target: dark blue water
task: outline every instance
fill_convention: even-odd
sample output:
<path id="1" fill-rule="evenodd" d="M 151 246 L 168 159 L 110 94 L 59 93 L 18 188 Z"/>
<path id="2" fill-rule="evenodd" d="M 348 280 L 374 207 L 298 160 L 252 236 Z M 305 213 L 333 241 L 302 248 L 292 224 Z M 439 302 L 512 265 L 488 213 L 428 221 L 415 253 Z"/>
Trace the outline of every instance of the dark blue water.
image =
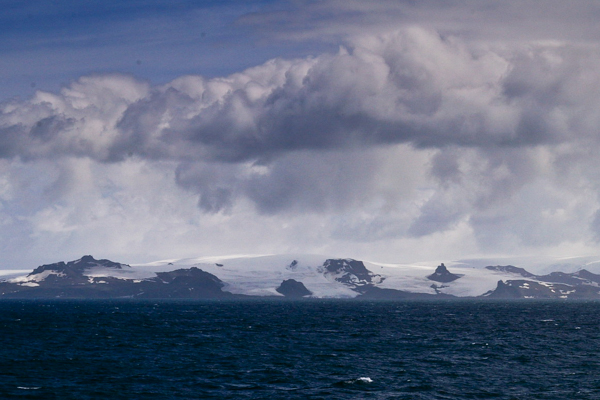
<path id="1" fill-rule="evenodd" d="M 402 399 L 600 399 L 600 303 L 528 302 L 367 302 L 335 301 L 169 302 L 77 301 L 70 302 L 2 301 L 0 305 L 0 399 L 12 399 Z"/>

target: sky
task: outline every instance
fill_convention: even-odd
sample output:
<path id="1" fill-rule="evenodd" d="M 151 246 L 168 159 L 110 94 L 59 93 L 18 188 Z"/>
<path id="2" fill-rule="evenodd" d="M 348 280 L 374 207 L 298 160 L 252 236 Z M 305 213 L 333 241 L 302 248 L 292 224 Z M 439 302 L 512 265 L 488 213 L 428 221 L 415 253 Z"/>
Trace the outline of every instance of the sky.
<path id="1" fill-rule="evenodd" d="M 594 0 L 556 1 L 503 0 L 285 1 L 23 1 L 0 0 L 0 201 L 0 269 L 27 268 L 89 254 L 123 263 L 140 263 L 162 259 L 235 254 L 310 253 L 394 263 L 508 256 L 567 256 L 600 254 L 600 30 L 600 3 Z"/>

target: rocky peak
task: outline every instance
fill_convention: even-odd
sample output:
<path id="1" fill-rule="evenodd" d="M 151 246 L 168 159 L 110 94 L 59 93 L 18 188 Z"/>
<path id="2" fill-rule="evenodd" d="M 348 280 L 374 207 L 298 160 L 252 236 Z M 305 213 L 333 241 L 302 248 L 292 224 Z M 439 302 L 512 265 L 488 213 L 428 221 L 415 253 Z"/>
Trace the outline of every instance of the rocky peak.
<path id="1" fill-rule="evenodd" d="M 596 274 L 590 272 L 585 269 L 580 269 L 582 270 L 577 271 L 574 275 L 586 280 L 597 283 L 600 283 L 600 275 Z"/>
<path id="2" fill-rule="evenodd" d="M 366 268 L 363 262 L 351 259 L 327 259 L 323 265 L 324 274 L 334 276 L 336 281 L 349 285 L 352 285 L 356 287 L 375 283 L 379 283 L 383 280 L 380 275 L 374 274 Z"/>
<path id="3" fill-rule="evenodd" d="M 92 255 L 85 255 L 80 259 L 72 261 L 66 263 L 61 261 L 56 263 L 43 265 L 38 267 L 31 272 L 28 276 L 32 276 L 46 272 L 46 273 L 51 272 L 63 277 L 82 277 L 85 270 L 96 267 L 120 269 L 128 265 L 117 263 L 106 259 L 96 260 Z"/>
<path id="4" fill-rule="evenodd" d="M 462 275 L 453 274 L 449 272 L 445 265 L 442 262 L 436 269 L 434 273 L 426 278 L 435 281 L 445 283 L 451 282 L 460 278 Z"/>

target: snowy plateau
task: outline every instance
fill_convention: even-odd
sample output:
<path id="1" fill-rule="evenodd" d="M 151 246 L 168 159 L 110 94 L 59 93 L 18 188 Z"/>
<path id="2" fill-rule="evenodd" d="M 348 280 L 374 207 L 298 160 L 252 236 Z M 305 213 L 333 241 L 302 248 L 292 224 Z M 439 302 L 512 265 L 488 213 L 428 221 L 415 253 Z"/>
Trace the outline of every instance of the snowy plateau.
<path id="1" fill-rule="evenodd" d="M 349 259 L 300 254 L 296 255 L 266 255 L 215 257 L 164 260 L 151 263 L 129 265 L 102 259 L 98 260 L 89 255 L 74 261 L 43 265 L 28 273 L 21 271 L 4 271 L 0 283 L 0 298 L 203 298 L 336 298 L 369 299 L 442 299 L 465 298 L 514 299 L 600 299 L 600 275 L 590 271 L 600 271 L 600 258 L 578 257 L 557 260 L 523 259 L 519 260 L 534 272 L 508 264 L 493 264 L 486 260 L 471 260 L 451 262 L 446 264 L 387 264 Z"/>

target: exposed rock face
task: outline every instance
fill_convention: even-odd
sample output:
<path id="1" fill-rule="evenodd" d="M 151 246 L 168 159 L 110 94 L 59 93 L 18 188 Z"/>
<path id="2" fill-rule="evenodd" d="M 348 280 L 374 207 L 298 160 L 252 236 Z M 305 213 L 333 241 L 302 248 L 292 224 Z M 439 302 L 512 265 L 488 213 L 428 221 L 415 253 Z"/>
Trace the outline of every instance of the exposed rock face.
<path id="1" fill-rule="evenodd" d="M 233 296 L 229 293 L 222 291 L 223 283 L 215 276 L 195 267 L 167 272 L 159 272 L 155 278 L 147 279 L 127 279 L 108 276 L 87 276 L 86 273 L 94 273 L 94 269 L 118 269 L 129 268 L 129 266 L 106 260 L 96 260 L 91 256 L 85 256 L 78 260 L 66 263 L 62 262 L 40 266 L 27 276 L 28 280 L 17 282 L 0 282 L 0 296 L 11 298 L 117 298 L 121 297 L 138 298 L 216 298 Z"/>
<path id="2" fill-rule="evenodd" d="M 484 297 L 495 299 L 521 299 L 525 298 L 546 299 L 597 299 L 600 295 L 600 287 L 583 284 L 571 285 L 560 283 L 539 282 L 528 280 L 509 280 L 505 282 L 499 281 L 496 289 L 485 294 Z"/>
<path id="3" fill-rule="evenodd" d="M 523 269 L 510 266 L 499 266 L 495 267 L 486 267 L 487 269 L 505 272 L 517 273 L 524 277 L 530 279 L 524 280 L 514 280 L 500 281 L 495 289 L 483 295 L 484 297 L 505 299 L 518 298 L 559 299 L 596 299 L 600 297 L 600 275 L 595 274 L 583 269 L 574 273 L 553 272 L 546 275 L 535 275 L 530 273 Z"/>
<path id="4" fill-rule="evenodd" d="M 485 268 L 489 270 L 503 272 L 518 274 L 524 277 L 534 277 L 534 274 L 530 273 L 524 269 L 522 268 L 516 267 L 511 265 L 503 266 L 497 265 L 499 266 L 486 266 Z"/>
<path id="5" fill-rule="evenodd" d="M 356 288 L 377 283 L 381 283 L 383 279 L 380 275 L 374 274 L 366 268 L 363 262 L 350 259 L 327 259 L 323 265 L 323 268 L 325 275 L 333 276 L 336 281 L 337 281 Z"/>
<path id="6" fill-rule="evenodd" d="M 506 283 L 500 280 L 498 281 L 496 289 L 484 295 L 486 297 L 496 299 L 516 299 L 523 298 L 522 294 L 517 286 L 510 283 Z M 512 282 L 511 280 L 507 282 Z"/>
<path id="7" fill-rule="evenodd" d="M 430 286 L 436 293 L 437 294 L 443 294 L 442 289 L 448 288 L 448 286 L 442 284 L 442 285 L 433 284 Z"/>
<path id="8" fill-rule="evenodd" d="M 297 269 L 298 263 L 298 261 L 297 260 L 293 260 L 286 268 L 286 269 L 291 270 L 293 271 Z"/>
<path id="9" fill-rule="evenodd" d="M 600 284 L 600 275 L 592 273 L 584 269 L 583 269 L 573 274 L 576 276 L 583 279 L 587 280 L 587 281 L 596 283 Z"/>
<path id="10" fill-rule="evenodd" d="M 219 278 L 196 267 L 188 269 L 180 269 L 168 272 L 158 272 L 156 278 L 140 282 L 145 292 L 140 294 L 136 297 L 147 298 L 207 298 L 222 297 L 227 294 L 222 291 L 223 283 Z"/>
<path id="11" fill-rule="evenodd" d="M 277 292 L 282 294 L 287 297 L 300 298 L 306 296 L 312 295 L 312 292 L 307 289 L 304 284 L 293 279 L 289 279 L 283 281 L 280 286 L 276 290 Z"/>
<path id="12" fill-rule="evenodd" d="M 84 273 L 89 270 L 96 268 L 120 269 L 127 268 L 131 268 L 127 265 L 114 262 L 105 259 L 97 260 L 90 255 L 87 255 L 78 260 L 67 262 L 60 262 L 51 264 L 43 265 L 33 270 L 28 276 L 32 281 L 35 281 L 44 286 L 69 284 L 83 284 L 88 283 L 88 278 Z"/>
<path id="13" fill-rule="evenodd" d="M 447 283 L 458 279 L 462 276 L 460 275 L 450 273 L 443 263 L 437 267 L 435 272 L 431 275 L 427 276 L 428 279 L 438 282 Z"/>
<path id="14" fill-rule="evenodd" d="M 578 285 L 584 283 L 590 283 L 599 281 L 600 276 L 591 273 L 585 270 L 583 270 L 573 273 L 553 272 L 547 275 L 535 276 L 536 279 L 541 281 L 557 283 L 562 283 L 568 285 Z"/>

